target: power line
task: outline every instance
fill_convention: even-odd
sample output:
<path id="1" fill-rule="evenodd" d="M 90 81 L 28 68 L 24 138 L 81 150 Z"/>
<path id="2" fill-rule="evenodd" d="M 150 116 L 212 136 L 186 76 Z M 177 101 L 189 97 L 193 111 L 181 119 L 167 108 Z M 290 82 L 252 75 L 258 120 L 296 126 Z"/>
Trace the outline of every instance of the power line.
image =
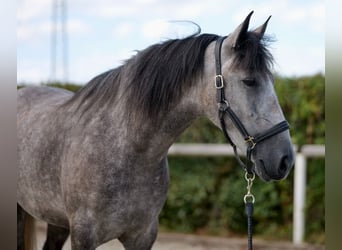
<path id="1" fill-rule="evenodd" d="M 68 80 L 68 42 L 67 23 L 67 7 L 66 0 L 62 0 L 62 31 L 63 53 L 63 63 L 64 81 L 67 82 Z"/>
<path id="2" fill-rule="evenodd" d="M 61 65 L 60 69 L 63 73 L 63 80 L 61 81 L 68 82 L 68 43 L 67 20 L 67 7 L 66 0 L 53 0 L 52 4 L 51 27 L 51 60 L 51 64 L 50 81 L 53 82 L 57 81 L 58 69 L 59 69 L 58 65 Z M 59 56 L 62 56 L 61 60 L 59 64 L 58 63 Z"/>

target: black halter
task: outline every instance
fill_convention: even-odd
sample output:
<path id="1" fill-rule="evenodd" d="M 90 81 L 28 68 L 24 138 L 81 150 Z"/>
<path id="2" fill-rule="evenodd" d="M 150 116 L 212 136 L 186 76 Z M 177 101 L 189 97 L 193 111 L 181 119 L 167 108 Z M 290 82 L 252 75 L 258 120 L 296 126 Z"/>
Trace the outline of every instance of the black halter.
<path id="1" fill-rule="evenodd" d="M 228 101 L 225 97 L 224 86 L 224 79 L 221 72 L 221 50 L 223 41 L 227 37 L 221 37 L 216 41 L 215 50 L 215 61 L 216 67 L 215 86 L 217 90 L 217 101 L 219 109 L 219 118 L 224 135 L 233 148 L 236 157 L 239 163 L 245 170 L 249 174 L 253 174 L 253 163 L 251 160 L 251 155 L 253 150 L 257 144 L 267 139 L 288 129 L 289 129 L 289 123 L 285 120 L 277 124 L 271 128 L 260 134 L 253 136 L 250 135 L 238 117 L 235 113 L 231 108 Z M 225 113 L 230 118 L 235 126 L 240 132 L 244 139 L 247 144 L 246 163 L 243 163 L 238 154 L 236 146 L 229 136 L 226 128 L 226 124 L 224 118 Z"/>

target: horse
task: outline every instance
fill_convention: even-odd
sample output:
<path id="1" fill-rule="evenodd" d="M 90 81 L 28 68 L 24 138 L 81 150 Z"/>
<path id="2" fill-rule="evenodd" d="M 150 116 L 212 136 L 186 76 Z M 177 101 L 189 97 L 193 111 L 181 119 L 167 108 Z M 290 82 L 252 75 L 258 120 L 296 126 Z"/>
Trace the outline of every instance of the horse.
<path id="1" fill-rule="evenodd" d="M 29 231 L 24 225 L 30 219 L 40 219 L 48 224 L 47 236 L 44 249 L 60 249 L 70 234 L 72 250 L 91 250 L 113 239 L 118 239 L 126 250 L 150 250 L 158 233 L 158 216 L 167 197 L 169 178 L 167 155 L 168 149 L 184 130 L 197 118 L 205 116 L 220 129 L 223 120 L 231 141 L 243 152 L 250 147 L 238 128 L 228 116 L 218 117 L 217 90 L 225 95 L 224 103 L 229 106 L 247 131 L 254 135 L 267 131 L 285 119 L 275 93 L 272 72 L 273 58 L 268 48 L 268 36 L 264 35 L 269 19 L 258 28 L 249 30 L 251 12 L 235 30 L 226 37 L 198 32 L 187 37 L 167 40 L 153 45 L 137 53 L 118 67 L 97 76 L 74 94 L 66 90 L 44 86 L 29 86 L 18 90 L 17 121 L 19 172 L 18 176 L 17 207 L 18 249 L 26 249 L 25 244 Z M 251 153 L 252 171 L 265 181 L 280 180 L 287 176 L 293 164 L 294 154 L 289 131 L 285 128 L 255 146 Z M 222 73 L 216 76 L 215 48 L 219 38 L 221 43 L 218 51 Z M 218 78 L 223 81 L 217 85 Z"/>

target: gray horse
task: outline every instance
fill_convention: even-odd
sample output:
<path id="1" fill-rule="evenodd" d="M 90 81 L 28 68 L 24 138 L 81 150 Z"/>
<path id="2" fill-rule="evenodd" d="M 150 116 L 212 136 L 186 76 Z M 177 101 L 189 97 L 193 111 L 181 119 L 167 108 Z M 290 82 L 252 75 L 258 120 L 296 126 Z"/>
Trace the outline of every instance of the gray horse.
<path id="1" fill-rule="evenodd" d="M 19 165 L 18 188 L 18 249 L 24 249 L 24 237 L 29 231 L 25 229 L 25 221 L 31 217 L 48 222 L 48 234 L 44 249 L 61 249 L 70 232 L 73 250 L 90 250 L 112 239 L 119 239 L 127 250 L 146 250 L 151 248 L 156 238 L 158 229 L 158 216 L 166 199 L 169 182 L 167 155 L 168 149 L 180 134 L 198 117 L 205 116 L 219 127 L 218 109 L 216 101 L 215 74 L 215 45 L 218 35 L 198 33 L 187 38 L 170 40 L 149 47 L 139 52 L 121 66 L 97 76 L 75 94 L 65 90 L 47 87 L 26 87 L 18 91 L 18 149 Z M 221 55 L 222 63 L 222 73 L 225 83 L 225 96 L 237 116 L 251 134 L 257 134 L 270 128 L 285 119 L 274 91 L 271 71 L 272 57 L 267 49 L 264 34 L 268 22 L 253 31 L 248 30 L 251 13 L 223 42 Z M 289 132 L 283 131 L 259 144 L 252 154 L 253 170 L 263 180 L 278 180 L 286 177 L 292 167 L 294 155 Z M 242 136 L 229 118 L 225 118 L 227 129 L 232 140 L 242 152 L 247 146 Z"/>

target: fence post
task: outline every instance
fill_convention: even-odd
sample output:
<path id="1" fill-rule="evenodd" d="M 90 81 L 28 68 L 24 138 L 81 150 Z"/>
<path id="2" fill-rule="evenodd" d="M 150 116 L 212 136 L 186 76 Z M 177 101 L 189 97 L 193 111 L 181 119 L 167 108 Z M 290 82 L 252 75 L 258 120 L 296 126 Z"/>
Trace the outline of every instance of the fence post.
<path id="1" fill-rule="evenodd" d="M 305 230 L 305 213 L 306 187 L 306 156 L 302 153 L 298 152 L 296 155 L 295 167 L 294 172 L 294 200 L 293 217 L 294 215 L 293 221 L 294 225 L 293 226 L 293 244 L 299 244 L 303 243 Z"/>

